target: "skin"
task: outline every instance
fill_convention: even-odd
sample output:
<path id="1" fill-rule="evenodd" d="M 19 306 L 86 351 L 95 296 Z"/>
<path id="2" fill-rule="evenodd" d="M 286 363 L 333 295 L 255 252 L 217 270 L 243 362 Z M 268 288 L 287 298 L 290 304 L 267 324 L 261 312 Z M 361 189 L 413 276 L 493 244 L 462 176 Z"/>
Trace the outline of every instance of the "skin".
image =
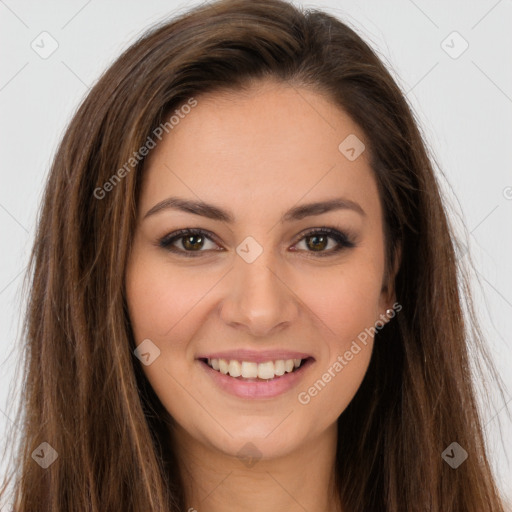
<path id="1" fill-rule="evenodd" d="M 351 133 L 367 144 L 364 134 L 347 114 L 317 92 L 266 81 L 245 92 L 218 92 L 198 97 L 198 105 L 155 147 L 147 161 L 138 210 L 138 222 L 126 272 L 126 289 L 130 319 L 137 344 L 148 338 L 160 349 L 160 355 L 143 370 L 156 393 L 177 424 L 170 432 L 185 480 L 187 505 L 201 512 L 279 510 L 319 512 L 342 510 L 333 493 L 334 460 L 337 441 L 336 421 L 357 392 L 369 364 L 373 343 L 372 336 L 347 365 L 305 406 L 297 400 L 298 393 L 308 390 L 366 328 L 372 327 L 395 302 L 390 286 L 384 286 L 384 236 L 382 207 L 366 150 L 352 162 L 339 151 L 338 146 Z M 196 355 L 235 348 L 296 350 L 310 354 L 315 360 L 295 388 L 275 398 L 254 400 L 231 396 L 212 385 Z M 169 208 L 143 218 L 154 205 L 171 195 L 210 203 L 232 212 L 236 221 L 232 224 Z M 184 228 L 202 228 L 215 234 L 216 240 L 206 239 L 198 257 L 190 259 L 158 246 L 160 238 Z M 356 246 L 321 258 L 301 235 L 308 228 L 334 227 L 351 234 Z M 281 215 L 294 205 L 344 197 L 360 204 L 365 216 L 347 208 L 288 222 L 280 222 Z M 253 263 L 247 263 L 235 250 L 248 235 L 254 238 L 264 250 Z M 255 464 L 250 467 L 236 454 L 250 441 L 257 449 Z M 335 240 L 329 238 L 324 253 L 337 245 Z M 184 251 L 181 238 L 173 244 Z"/>

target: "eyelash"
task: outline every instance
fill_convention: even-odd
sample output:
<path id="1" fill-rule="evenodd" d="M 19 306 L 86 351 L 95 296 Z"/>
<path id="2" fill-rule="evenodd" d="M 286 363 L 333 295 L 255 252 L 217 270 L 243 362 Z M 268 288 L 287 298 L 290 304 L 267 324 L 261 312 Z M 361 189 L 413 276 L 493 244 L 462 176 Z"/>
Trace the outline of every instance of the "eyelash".
<path id="1" fill-rule="evenodd" d="M 327 227 L 308 229 L 294 245 L 309 237 L 316 235 L 326 235 L 336 241 L 337 247 L 328 251 L 304 251 L 310 253 L 314 256 L 323 257 L 327 257 L 336 254 L 342 250 L 355 247 L 356 245 L 347 234 L 339 230 Z M 210 252 L 205 250 L 189 251 L 173 247 L 172 244 L 188 235 L 202 235 L 206 238 L 216 243 L 213 234 L 206 230 L 193 228 L 187 228 L 169 234 L 160 239 L 157 243 L 158 246 L 165 249 L 170 252 L 187 257 L 199 257 L 202 252 Z"/>

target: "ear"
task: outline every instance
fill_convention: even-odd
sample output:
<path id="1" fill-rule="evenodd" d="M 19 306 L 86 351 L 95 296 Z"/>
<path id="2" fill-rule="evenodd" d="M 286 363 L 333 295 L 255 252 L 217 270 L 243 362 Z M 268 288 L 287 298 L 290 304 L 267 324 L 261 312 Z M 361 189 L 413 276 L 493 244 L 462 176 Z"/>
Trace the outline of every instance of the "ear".
<path id="1" fill-rule="evenodd" d="M 386 273 L 384 277 L 384 281 L 382 285 L 380 305 L 381 313 L 385 313 L 386 309 L 393 309 L 393 305 L 396 301 L 395 286 L 395 282 L 396 276 L 400 267 L 402 255 L 402 249 L 400 244 L 397 244 L 394 249 L 393 254 L 393 260 L 391 266 L 391 271 Z"/>

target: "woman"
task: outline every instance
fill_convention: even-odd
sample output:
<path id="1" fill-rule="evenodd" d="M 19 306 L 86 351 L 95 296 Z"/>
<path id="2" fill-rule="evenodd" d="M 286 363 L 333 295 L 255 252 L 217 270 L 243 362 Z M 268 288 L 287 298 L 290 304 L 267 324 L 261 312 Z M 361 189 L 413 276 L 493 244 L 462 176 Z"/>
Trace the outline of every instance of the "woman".
<path id="1" fill-rule="evenodd" d="M 471 342 L 487 357 L 473 316 L 463 319 L 463 307 L 472 308 L 467 286 L 461 298 L 452 234 L 431 162 L 405 98 L 375 53 L 348 26 L 320 11 L 302 12 L 286 2 L 226 0 L 200 7 L 151 31 L 126 51 L 98 81 L 72 120 L 56 156 L 47 185 L 31 262 L 32 280 L 26 323 L 27 348 L 24 416 L 14 510 L 225 511 L 229 510 L 388 511 L 504 511 L 488 461 L 467 352 Z"/>

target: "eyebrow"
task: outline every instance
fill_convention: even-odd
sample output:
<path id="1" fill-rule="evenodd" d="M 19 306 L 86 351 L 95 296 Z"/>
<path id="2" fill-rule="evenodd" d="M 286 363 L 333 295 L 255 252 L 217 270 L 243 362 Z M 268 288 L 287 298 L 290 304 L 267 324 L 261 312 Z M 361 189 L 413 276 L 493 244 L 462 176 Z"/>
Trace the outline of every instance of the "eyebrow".
<path id="1" fill-rule="evenodd" d="M 204 202 L 199 200 L 193 200 L 176 197 L 168 197 L 155 205 L 145 214 L 143 220 L 155 214 L 169 209 L 173 209 L 189 213 L 232 224 L 236 220 L 233 214 L 216 206 Z M 351 210 L 358 213 L 362 216 L 366 216 L 365 212 L 359 204 L 345 198 L 336 198 L 329 200 L 309 203 L 304 205 L 296 206 L 285 212 L 281 218 L 281 222 L 288 222 L 337 210 Z"/>

